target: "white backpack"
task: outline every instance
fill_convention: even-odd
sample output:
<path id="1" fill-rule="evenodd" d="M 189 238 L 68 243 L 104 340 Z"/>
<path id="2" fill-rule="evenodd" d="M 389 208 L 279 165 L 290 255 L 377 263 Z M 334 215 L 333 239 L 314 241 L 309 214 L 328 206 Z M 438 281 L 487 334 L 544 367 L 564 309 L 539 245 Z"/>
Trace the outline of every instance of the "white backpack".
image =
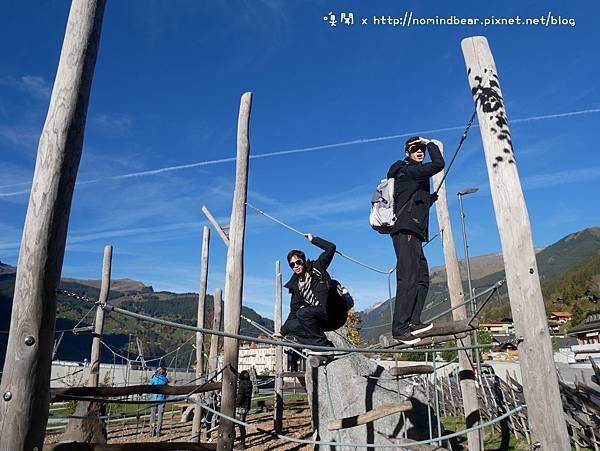
<path id="1" fill-rule="evenodd" d="M 369 217 L 369 221 L 372 228 L 382 234 L 390 234 L 393 226 L 397 220 L 394 214 L 394 181 L 393 177 L 388 179 L 383 179 L 377 186 L 372 196 L 371 203 L 371 209 Z"/>

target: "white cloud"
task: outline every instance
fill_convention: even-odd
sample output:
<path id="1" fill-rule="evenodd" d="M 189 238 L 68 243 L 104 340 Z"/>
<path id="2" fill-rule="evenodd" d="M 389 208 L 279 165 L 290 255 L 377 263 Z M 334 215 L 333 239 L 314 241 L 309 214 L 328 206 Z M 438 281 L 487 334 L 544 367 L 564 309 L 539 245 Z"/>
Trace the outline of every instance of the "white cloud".
<path id="1" fill-rule="evenodd" d="M 42 76 L 24 75 L 22 77 L 16 78 L 9 76 L 0 78 L 0 84 L 7 86 L 17 91 L 24 92 L 36 99 L 46 100 L 50 98 L 51 90 L 52 89 L 49 83 Z"/>
<path id="2" fill-rule="evenodd" d="M 126 114 L 122 113 L 116 114 L 99 114 L 93 118 L 93 125 L 105 131 L 112 132 L 124 132 L 130 129 L 133 124 L 133 120 Z"/>

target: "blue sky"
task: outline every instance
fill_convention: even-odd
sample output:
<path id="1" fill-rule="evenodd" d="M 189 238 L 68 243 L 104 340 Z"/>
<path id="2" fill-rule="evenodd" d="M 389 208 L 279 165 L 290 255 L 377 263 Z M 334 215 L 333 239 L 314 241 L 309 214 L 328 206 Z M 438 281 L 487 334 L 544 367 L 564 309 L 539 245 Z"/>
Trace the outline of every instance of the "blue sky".
<path id="1" fill-rule="evenodd" d="M 250 138 L 252 155 L 303 149 L 307 151 L 253 159 L 250 164 L 249 201 L 297 228 L 333 240 L 344 253 L 386 269 L 395 264 L 390 239 L 371 230 L 368 223 L 369 198 L 374 187 L 391 163 L 402 156 L 403 137 L 385 138 L 433 130 L 425 135 L 445 142 L 447 153 L 453 150 L 473 109 L 460 46 L 463 37 L 487 35 L 497 64 L 512 131 L 515 151 L 537 246 L 549 245 L 572 231 L 600 224 L 597 202 L 600 161 L 596 139 L 600 117 L 600 93 L 596 79 L 600 41 L 597 20 L 600 7 L 596 2 L 569 3 L 554 1 L 505 2 L 495 5 L 488 2 L 374 1 L 370 2 L 242 0 L 214 2 L 108 1 L 90 102 L 83 155 L 72 207 L 63 277 L 100 278 L 103 245 L 114 245 L 113 277 L 138 279 L 161 290 L 197 291 L 204 204 L 225 224 L 229 220 L 235 164 L 213 161 L 234 157 L 236 125 L 240 95 L 247 90 L 254 93 Z M 68 2 L 5 2 L 0 28 L 0 261 L 16 264 L 39 135 L 43 124 L 63 38 Z M 450 206 L 460 256 L 462 245 L 455 192 L 467 186 L 480 186 L 481 192 L 464 199 L 473 256 L 498 251 L 500 247 L 478 128 L 473 128 L 449 177 Z M 314 258 L 319 252 L 302 238 L 248 210 L 244 304 L 272 317 L 274 261 L 282 259 L 284 278 L 290 275 L 284 259 L 289 248 L 303 248 Z M 419 27 L 361 26 L 358 18 L 385 15 L 401 17 L 409 10 L 417 17 L 540 17 L 549 14 L 575 19 L 576 26 L 442 26 Z M 330 272 L 349 287 L 361 309 L 381 300 L 387 295 L 386 278 L 337 257 Z M 213 233 L 209 290 L 224 286 L 226 248 Z M 329 13 L 353 12 L 356 24 L 331 26 L 322 18 Z M 427 246 L 430 266 L 443 263 L 439 240 Z M 433 210 L 431 229 L 438 230 Z"/>

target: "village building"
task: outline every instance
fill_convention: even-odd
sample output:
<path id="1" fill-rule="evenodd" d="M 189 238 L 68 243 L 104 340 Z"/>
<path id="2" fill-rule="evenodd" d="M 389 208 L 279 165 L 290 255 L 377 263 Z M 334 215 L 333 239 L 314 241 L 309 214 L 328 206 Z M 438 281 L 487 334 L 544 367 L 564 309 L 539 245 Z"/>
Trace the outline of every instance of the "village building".
<path id="1" fill-rule="evenodd" d="M 594 311 L 589 313 L 583 322 L 567 331 L 567 335 L 574 336 L 577 338 L 578 345 L 570 347 L 575 354 L 575 359 L 578 361 L 586 360 L 591 357 L 596 360 L 600 360 L 600 311 Z"/>

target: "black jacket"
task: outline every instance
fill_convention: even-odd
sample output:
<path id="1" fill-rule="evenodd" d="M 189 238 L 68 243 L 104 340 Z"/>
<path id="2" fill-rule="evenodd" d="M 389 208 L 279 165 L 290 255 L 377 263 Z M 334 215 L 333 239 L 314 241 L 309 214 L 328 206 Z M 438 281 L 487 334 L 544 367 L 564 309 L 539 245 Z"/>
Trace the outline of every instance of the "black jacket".
<path id="1" fill-rule="evenodd" d="M 239 381 L 239 384 L 236 399 L 236 407 L 242 407 L 250 411 L 251 404 L 253 388 L 251 380 L 244 379 Z"/>
<path id="2" fill-rule="evenodd" d="M 336 249 L 336 245 L 318 237 L 314 237 L 312 243 L 325 251 L 315 261 L 307 260 L 307 264 L 306 268 L 311 274 L 311 287 L 314 294 L 318 301 L 320 306 L 326 308 L 329 291 L 329 278 L 326 271 L 330 264 L 334 256 Z M 304 300 L 299 289 L 299 277 L 294 273 L 290 279 L 284 286 L 288 289 L 291 294 L 290 313 L 286 321 L 281 328 L 281 334 L 286 335 L 290 332 L 287 326 L 288 322 L 296 318 L 296 312 L 303 306 L 309 305 Z M 315 269 L 322 275 L 320 277 L 315 271 Z"/>
<path id="3" fill-rule="evenodd" d="M 387 178 L 395 178 L 394 187 L 394 206 L 396 218 L 396 222 L 391 233 L 400 232 L 415 235 L 423 241 L 428 241 L 429 210 L 433 202 L 430 193 L 430 184 L 429 179 L 444 168 L 444 160 L 437 145 L 431 141 L 427 146 L 431 159 L 430 163 L 418 163 L 408 158 L 395 162 L 388 171 Z"/>

